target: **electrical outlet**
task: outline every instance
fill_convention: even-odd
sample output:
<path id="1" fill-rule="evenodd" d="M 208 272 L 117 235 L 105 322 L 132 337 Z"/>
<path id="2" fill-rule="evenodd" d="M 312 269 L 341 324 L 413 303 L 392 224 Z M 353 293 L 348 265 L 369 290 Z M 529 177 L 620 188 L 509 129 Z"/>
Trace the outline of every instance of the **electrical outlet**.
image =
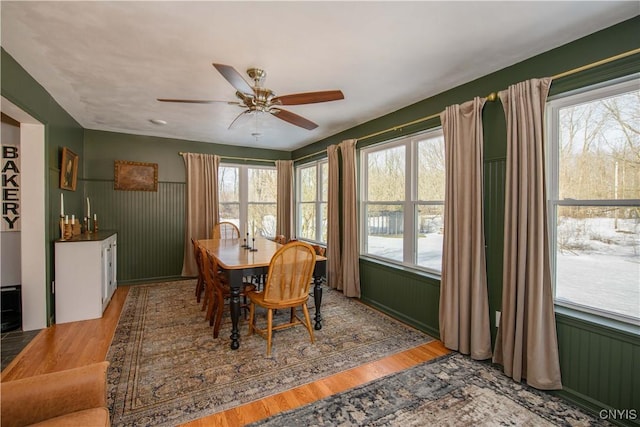
<path id="1" fill-rule="evenodd" d="M 496 328 L 498 328 L 500 323 L 501 313 L 500 311 L 496 311 L 495 314 L 495 320 L 496 320 L 495 324 Z"/>

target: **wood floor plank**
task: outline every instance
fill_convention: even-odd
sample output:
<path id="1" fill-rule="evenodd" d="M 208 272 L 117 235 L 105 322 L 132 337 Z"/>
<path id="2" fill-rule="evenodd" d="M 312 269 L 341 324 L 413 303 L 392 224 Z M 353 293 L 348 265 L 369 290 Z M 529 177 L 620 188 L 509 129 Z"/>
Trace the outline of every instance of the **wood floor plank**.
<path id="1" fill-rule="evenodd" d="M 101 319 L 97 319 L 56 325 L 42 330 L 2 372 L 1 382 L 85 365 L 105 359 L 129 290 L 128 286 L 119 286 L 113 296 Z M 433 341 L 408 350 L 332 375 L 309 384 L 304 385 L 184 424 L 183 427 L 201 427 L 214 425 L 225 427 L 234 427 L 257 421 L 286 410 L 290 410 L 383 377 L 449 353 L 440 341 Z"/>
<path id="2" fill-rule="evenodd" d="M 129 288 L 124 286 L 117 288 L 102 318 L 54 325 L 41 331 L 25 348 L 2 372 L 1 381 L 7 381 L 77 367 L 104 360 L 112 340 Z"/>
<path id="3" fill-rule="evenodd" d="M 383 377 L 387 375 L 407 369 L 418 364 L 444 355 L 450 352 L 437 340 L 412 349 L 332 375 L 309 385 L 302 386 L 262 399 L 267 408 L 274 414 L 271 410 L 275 408 L 279 411 L 290 410 L 315 401 Z M 253 403 L 249 403 L 206 417 L 182 425 L 182 427 L 201 427 L 215 425 L 222 419 L 239 423 L 238 413 L 244 413 L 244 423 L 254 422 L 266 418 L 265 411 L 257 410 Z M 239 426 L 244 424 L 235 424 L 229 423 L 229 425 Z"/>

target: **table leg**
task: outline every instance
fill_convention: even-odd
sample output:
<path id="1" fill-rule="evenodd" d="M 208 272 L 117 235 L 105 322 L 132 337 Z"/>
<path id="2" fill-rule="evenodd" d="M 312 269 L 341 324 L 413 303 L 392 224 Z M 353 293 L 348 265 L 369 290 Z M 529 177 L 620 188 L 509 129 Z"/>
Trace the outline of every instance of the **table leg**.
<path id="1" fill-rule="evenodd" d="M 321 288 L 322 281 L 322 277 L 314 277 L 314 299 L 316 312 L 315 315 L 315 324 L 314 329 L 318 330 L 322 329 L 322 317 L 321 313 L 322 291 L 322 286 Z"/>
<path id="2" fill-rule="evenodd" d="M 231 341 L 230 349 L 235 350 L 240 347 L 239 338 L 240 336 L 238 328 L 240 313 L 240 292 L 242 284 L 242 276 L 241 272 L 231 271 L 229 275 L 229 281 L 231 285 L 230 306 L 230 311 L 232 323 L 232 329 L 230 337 Z M 232 286 L 239 282 L 240 286 Z"/>
<path id="3" fill-rule="evenodd" d="M 240 288 L 231 288 L 230 307 L 232 323 L 231 342 L 231 349 L 235 350 L 239 348 L 239 334 L 238 325 L 240 313 Z"/>

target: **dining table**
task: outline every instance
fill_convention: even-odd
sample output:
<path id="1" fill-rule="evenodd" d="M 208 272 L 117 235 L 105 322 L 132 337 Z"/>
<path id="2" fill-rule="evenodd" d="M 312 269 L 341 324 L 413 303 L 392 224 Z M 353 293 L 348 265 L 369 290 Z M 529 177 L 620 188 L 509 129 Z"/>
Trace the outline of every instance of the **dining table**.
<path id="1" fill-rule="evenodd" d="M 231 340 L 231 349 L 235 350 L 240 347 L 240 337 L 238 327 L 240 315 L 240 294 L 243 287 L 245 277 L 266 275 L 272 258 L 276 251 L 283 245 L 267 238 L 257 238 L 253 239 L 198 239 L 198 244 L 205 248 L 210 255 L 216 259 L 220 269 L 227 277 L 231 292 L 230 299 L 230 311 L 232 323 Z M 322 300 L 322 283 L 326 273 L 326 267 L 327 257 L 317 255 L 313 276 L 313 295 L 315 307 L 314 330 L 320 330 L 322 326 L 321 304 Z"/>

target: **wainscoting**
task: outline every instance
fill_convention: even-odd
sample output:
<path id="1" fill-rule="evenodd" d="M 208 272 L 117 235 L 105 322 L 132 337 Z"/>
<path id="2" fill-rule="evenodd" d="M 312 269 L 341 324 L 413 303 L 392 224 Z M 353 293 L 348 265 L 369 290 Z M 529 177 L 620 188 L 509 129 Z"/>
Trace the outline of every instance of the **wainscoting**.
<path id="1" fill-rule="evenodd" d="M 118 231 L 118 282 L 121 284 L 176 277 L 181 275 L 184 245 L 185 189 L 185 183 L 158 182 L 158 192 L 138 191 L 114 191 L 114 182 L 110 180 L 101 181 L 93 180 L 85 182 L 85 192 L 91 197 L 92 209 L 98 216 L 98 222 L 101 229 Z"/>
<path id="2" fill-rule="evenodd" d="M 589 321 L 557 313 L 556 318 L 563 389 L 559 394 L 582 406 L 597 410 L 603 406 L 620 410 L 640 409 L 640 340 L 637 335 L 595 324 Z M 635 425 L 640 425 L 640 413 L 635 421 Z"/>

